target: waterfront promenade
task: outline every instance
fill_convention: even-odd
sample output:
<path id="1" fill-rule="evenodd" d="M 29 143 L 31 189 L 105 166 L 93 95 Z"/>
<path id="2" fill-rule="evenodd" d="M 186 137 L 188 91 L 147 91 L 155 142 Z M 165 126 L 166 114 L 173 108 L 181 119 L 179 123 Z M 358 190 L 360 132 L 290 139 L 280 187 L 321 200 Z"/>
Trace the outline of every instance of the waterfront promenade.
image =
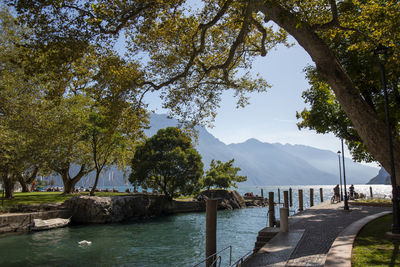
<path id="1" fill-rule="evenodd" d="M 332 204 L 327 201 L 316 206 L 312 207 L 289 218 L 289 233 L 294 233 L 304 231 L 297 242 L 290 241 L 292 244 L 281 246 L 279 240 L 273 244 L 267 244 L 268 249 L 264 249 L 265 253 L 262 251 L 249 258 L 243 266 L 249 267 L 258 266 L 324 266 L 327 255 L 334 241 L 342 231 L 353 223 L 367 216 L 385 211 L 390 211 L 391 207 L 350 206 L 350 211 L 344 211 L 343 206 L 343 202 L 336 204 Z"/>

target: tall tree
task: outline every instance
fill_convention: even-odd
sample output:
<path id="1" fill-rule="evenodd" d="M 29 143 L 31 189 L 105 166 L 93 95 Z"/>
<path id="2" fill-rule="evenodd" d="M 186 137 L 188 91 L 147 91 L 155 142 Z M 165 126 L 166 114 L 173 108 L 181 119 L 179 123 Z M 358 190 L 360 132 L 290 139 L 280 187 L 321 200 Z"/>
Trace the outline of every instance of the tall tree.
<path id="1" fill-rule="evenodd" d="M 203 173 L 203 165 L 200 154 L 193 148 L 190 137 L 178 128 L 172 127 L 159 130 L 155 135 L 148 139 L 141 145 L 137 147 L 136 151 L 131 163 L 132 172 L 130 175 L 129 180 L 133 185 L 140 186 L 163 192 L 166 197 L 171 200 L 175 197 L 182 195 L 189 195 L 195 193 L 199 188 L 199 180 Z"/>
<path id="2" fill-rule="evenodd" d="M 55 40 L 66 40 L 75 34 L 81 42 L 96 42 L 102 45 L 109 45 L 109 40 L 116 39 L 122 31 L 127 37 L 129 58 L 145 58 L 142 63 L 146 65 L 139 69 L 147 71 L 142 78 L 133 80 L 144 92 L 158 90 L 162 91 L 166 107 L 183 116 L 198 122 L 206 116 L 213 116 L 222 91 L 226 89 L 235 89 L 239 97 L 239 105 L 246 103 L 245 92 L 265 91 L 266 84 L 262 79 L 252 78 L 243 70 L 251 66 L 252 59 L 256 56 L 263 56 L 278 43 L 285 42 L 286 35 L 290 34 L 305 50 L 313 60 L 319 75 L 332 89 L 339 103 L 351 121 L 362 141 L 371 153 L 386 169 L 390 169 L 389 148 L 384 121 L 363 96 L 338 54 L 339 48 L 333 45 L 337 35 L 346 40 L 357 37 L 358 42 L 349 44 L 346 49 L 368 51 L 372 54 L 379 43 L 391 48 L 392 52 L 387 60 L 389 66 L 398 61 L 399 53 L 400 3 L 396 1 L 374 0 L 325 1 L 321 0 L 304 1 L 300 0 L 252 0 L 248 1 L 232 0 L 221 1 L 211 0 L 204 1 L 199 11 L 189 10 L 184 1 L 177 0 L 144 2 L 140 1 L 129 2 L 121 1 L 97 1 L 94 5 L 89 1 L 37 2 L 9 0 L 15 7 L 21 19 L 37 32 L 30 37 L 43 43 L 51 43 Z M 400 159 L 400 138 L 398 129 L 394 131 L 394 156 Z M 400 161 L 396 161 L 396 169 L 400 174 Z"/>
<path id="3" fill-rule="evenodd" d="M 120 115 L 118 120 L 114 117 L 109 117 L 99 112 L 92 112 L 89 115 L 88 121 L 85 127 L 86 132 L 85 137 L 89 142 L 95 170 L 95 181 L 90 193 L 90 195 L 94 195 L 101 172 L 113 165 L 119 166 L 121 170 L 126 170 L 128 158 L 133 156 L 134 147 L 140 138 L 143 126 L 141 123 L 145 123 L 145 118 L 142 120 L 137 117 L 134 114 L 126 113 L 124 117 L 119 114 L 113 114 L 115 115 Z M 129 123 L 131 127 L 124 128 L 124 123 Z M 127 129 L 131 130 L 129 132 L 123 130 Z"/>
<path id="4" fill-rule="evenodd" d="M 14 184 L 19 181 L 24 192 L 28 190 L 26 184 L 34 180 L 41 164 L 40 159 L 35 152 L 34 140 L 30 134 L 30 129 L 34 123 L 33 119 L 37 113 L 40 95 L 40 91 L 34 81 L 41 78 L 37 76 L 27 77 L 24 70 L 26 64 L 23 59 L 27 52 L 24 47 L 25 41 L 24 36 L 30 32 L 18 26 L 14 18 L 6 7 L 0 6 L 0 13 L 0 122 L 0 172 L 5 188 L 7 198 L 13 197 Z"/>
<path id="5" fill-rule="evenodd" d="M 233 166 L 234 159 L 231 160 L 224 163 L 220 161 L 211 161 L 209 170 L 207 170 L 204 176 L 201 181 L 203 188 L 207 188 L 209 190 L 212 186 L 219 188 L 227 189 L 228 188 L 233 187 L 237 188 L 236 182 L 243 182 L 247 180 L 247 176 L 241 176 L 237 173 L 242 169 Z"/>

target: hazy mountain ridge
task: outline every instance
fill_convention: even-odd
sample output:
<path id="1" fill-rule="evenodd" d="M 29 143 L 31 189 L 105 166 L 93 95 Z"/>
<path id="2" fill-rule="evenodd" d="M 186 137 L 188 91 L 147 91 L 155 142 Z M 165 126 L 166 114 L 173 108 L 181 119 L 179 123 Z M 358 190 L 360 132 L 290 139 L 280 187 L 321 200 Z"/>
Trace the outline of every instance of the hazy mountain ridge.
<path id="1" fill-rule="evenodd" d="M 384 184 L 389 185 L 391 184 L 390 177 L 389 173 L 382 167 L 379 171 L 378 175 L 371 179 L 367 184 Z"/>
<path id="2" fill-rule="evenodd" d="M 247 185 L 321 184 L 335 184 L 339 182 L 338 158 L 336 153 L 328 150 L 323 150 L 303 145 L 296 145 L 273 143 L 275 144 L 265 143 L 253 138 L 242 143 L 226 145 L 207 131 L 204 127 L 196 127 L 198 134 L 198 141 L 196 147 L 201 155 L 206 169 L 212 159 L 227 161 L 233 158 L 235 159 L 235 165 L 239 166 L 242 170 L 241 174 L 248 176 Z M 345 158 L 347 183 L 364 184 L 372 177 L 377 174 L 378 169 L 353 162 L 350 158 Z M 149 136 L 153 135 L 159 129 L 169 126 L 175 126 L 179 123 L 173 119 L 168 119 L 166 115 L 152 114 L 151 119 L 151 128 L 145 133 Z"/>
<path id="3" fill-rule="evenodd" d="M 196 148 L 202 156 L 205 170 L 207 169 L 212 159 L 220 160 L 225 162 L 233 158 L 235 159 L 235 165 L 242 169 L 241 174 L 247 175 L 248 179 L 244 184 L 249 185 L 285 185 L 320 184 L 336 184 L 339 182 L 338 165 L 338 157 L 336 153 L 328 150 L 323 150 L 303 145 L 296 145 L 273 143 L 275 144 L 265 143 L 253 138 L 241 143 L 227 145 L 215 137 L 202 127 L 196 127 L 198 134 L 198 138 L 196 144 Z M 378 173 L 379 169 L 352 162 L 351 159 L 346 158 L 345 162 L 346 166 L 346 171 L 347 183 L 360 184 L 365 184 Z M 179 124 L 177 120 L 168 118 L 166 114 L 152 114 L 150 121 L 150 128 L 145 130 L 146 135 L 149 137 L 153 135 L 160 129 L 170 126 L 176 126 Z M 99 185 L 112 186 L 120 186 L 125 184 L 123 177 L 123 173 L 114 168 L 102 174 Z M 88 177 L 95 176 L 90 174 L 77 184 L 77 186 L 90 186 L 92 179 Z M 58 176 L 56 179 L 56 185 L 62 186 L 61 180 Z"/>

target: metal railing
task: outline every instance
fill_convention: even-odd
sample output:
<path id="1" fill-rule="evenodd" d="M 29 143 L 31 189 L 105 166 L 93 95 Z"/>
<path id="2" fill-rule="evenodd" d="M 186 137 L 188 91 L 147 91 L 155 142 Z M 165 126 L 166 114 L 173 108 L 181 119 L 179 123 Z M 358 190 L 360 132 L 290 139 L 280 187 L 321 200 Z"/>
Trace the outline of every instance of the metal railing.
<path id="1" fill-rule="evenodd" d="M 240 267 L 247 258 L 247 257 L 253 253 L 253 250 L 251 250 L 249 251 L 236 261 L 232 264 L 228 265 L 231 267 Z"/>
<path id="2" fill-rule="evenodd" d="M 193 266 L 194 267 L 200 266 L 201 264 L 205 262 L 209 259 L 216 256 L 225 250 L 229 249 L 229 266 L 231 266 L 232 262 L 232 246 L 230 245 L 211 255 L 207 257 L 207 258 Z M 215 259 L 211 264 L 211 266 L 218 266 L 219 267 L 221 265 L 222 257 L 219 255 L 219 256 L 215 258 Z M 216 264 L 219 260 L 219 264 L 217 265 Z"/>

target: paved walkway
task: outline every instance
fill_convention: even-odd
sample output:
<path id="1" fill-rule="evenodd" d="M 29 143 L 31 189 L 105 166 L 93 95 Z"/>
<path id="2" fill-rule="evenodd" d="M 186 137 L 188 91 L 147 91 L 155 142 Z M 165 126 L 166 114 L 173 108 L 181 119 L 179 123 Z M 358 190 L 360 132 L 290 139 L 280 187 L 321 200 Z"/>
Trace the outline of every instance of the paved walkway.
<path id="1" fill-rule="evenodd" d="M 248 261 L 244 266 L 275 266 L 279 265 L 294 266 L 323 266 L 325 262 L 328 251 L 338 235 L 348 226 L 354 222 L 364 217 L 384 211 L 390 211 L 391 207 L 382 207 L 350 206 L 350 211 L 343 211 L 343 202 L 336 204 L 331 204 L 327 201 L 323 203 L 290 217 L 289 220 L 289 231 L 304 229 L 304 234 L 291 254 L 290 259 L 285 263 L 274 261 L 274 256 L 270 253 L 260 253 Z"/>

